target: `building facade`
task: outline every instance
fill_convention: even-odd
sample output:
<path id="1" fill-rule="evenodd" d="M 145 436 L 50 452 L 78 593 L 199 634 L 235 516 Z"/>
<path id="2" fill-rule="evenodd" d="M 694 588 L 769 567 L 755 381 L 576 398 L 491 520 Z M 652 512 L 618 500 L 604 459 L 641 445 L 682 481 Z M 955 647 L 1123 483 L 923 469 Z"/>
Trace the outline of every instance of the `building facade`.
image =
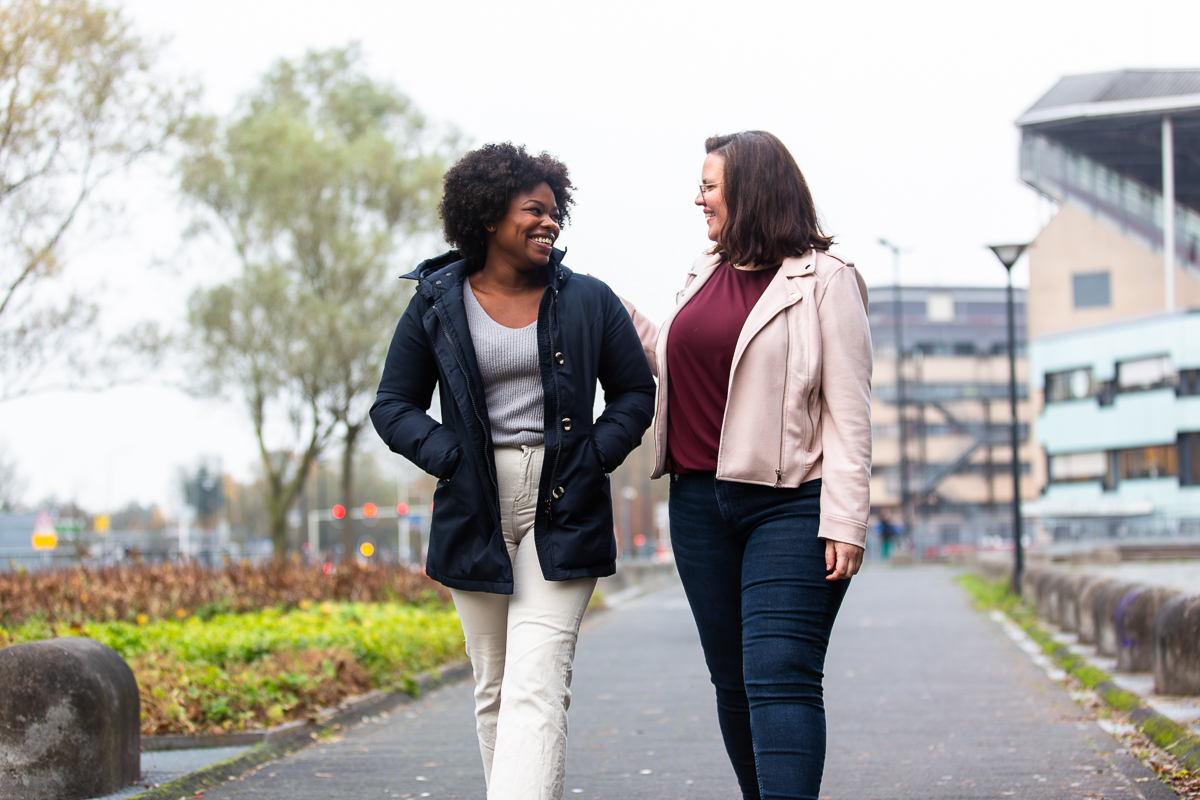
<path id="1" fill-rule="evenodd" d="M 1048 481 L 1044 495 L 1028 509 L 1053 540 L 1140 535 L 1200 534 L 1200 309 L 1159 314 L 1044 336 L 1032 343 L 1032 375 L 1045 400 L 1035 431 L 1045 452 Z"/>
<path id="2" fill-rule="evenodd" d="M 872 401 L 873 453 L 871 494 L 873 507 L 892 509 L 894 520 L 907 516 L 935 545 L 973 541 L 982 532 L 1006 527 L 1012 499 L 1007 311 L 1005 289 L 970 287 L 900 287 L 884 286 L 870 289 L 870 322 L 875 358 Z M 1018 407 L 1022 498 L 1036 498 L 1044 480 L 1042 462 L 1028 433 L 1033 411 L 1028 400 L 1027 360 L 1025 354 L 1025 291 L 1013 291 L 1017 337 Z M 896 380 L 897 298 L 903 348 L 903 386 Z M 901 438 L 907 455 L 909 508 L 905 514 L 901 472 Z"/>
<path id="3" fill-rule="evenodd" d="M 1200 211 L 1200 70 L 1124 70 L 1063 78 L 1016 121 L 1021 133 L 1021 180 L 1058 204 L 1058 212 L 1031 245 L 1028 319 L 1036 441 L 1044 448 L 1045 493 L 1025 510 L 1045 540 L 1200 532 L 1200 425 L 1200 313 Z"/>

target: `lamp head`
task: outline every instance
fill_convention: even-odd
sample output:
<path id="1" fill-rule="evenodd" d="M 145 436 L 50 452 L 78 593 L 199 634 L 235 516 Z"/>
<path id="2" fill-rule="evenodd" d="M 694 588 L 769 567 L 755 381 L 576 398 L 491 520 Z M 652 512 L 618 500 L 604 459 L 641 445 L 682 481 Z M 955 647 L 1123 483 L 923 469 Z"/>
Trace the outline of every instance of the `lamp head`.
<path id="1" fill-rule="evenodd" d="M 1029 245 L 1027 244 L 1004 244 L 1002 245 L 990 245 L 989 248 L 996 256 L 1007 270 L 1011 270 L 1012 267 Z"/>

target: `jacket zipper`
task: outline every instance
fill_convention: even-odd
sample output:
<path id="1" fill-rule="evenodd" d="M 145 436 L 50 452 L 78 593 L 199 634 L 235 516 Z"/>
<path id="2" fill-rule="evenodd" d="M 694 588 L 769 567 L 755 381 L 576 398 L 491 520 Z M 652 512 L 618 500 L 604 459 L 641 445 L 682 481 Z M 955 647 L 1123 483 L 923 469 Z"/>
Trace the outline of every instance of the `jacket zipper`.
<path id="1" fill-rule="evenodd" d="M 553 378 L 555 393 L 555 427 L 557 439 L 557 444 L 548 489 L 546 504 L 547 521 L 553 521 L 552 495 L 562 452 L 561 407 L 561 399 L 559 382 L 557 370 L 552 362 L 550 369 Z M 552 293 L 548 329 L 551 359 L 556 351 L 554 339 L 554 321 L 556 317 L 557 287 L 550 286 Z"/>
<path id="2" fill-rule="evenodd" d="M 470 401 L 477 420 L 486 435 L 487 428 L 478 409 L 475 396 L 471 388 L 471 379 L 462 362 L 452 339 L 449 333 L 447 324 L 441 310 L 434 304 L 432 308 L 438 317 L 443 329 L 443 333 L 454 356 L 456 362 L 463 374 Z M 498 484 L 492 469 L 491 458 L 487 457 L 487 449 L 490 443 L 485 443 L 485 460 L 489 476 L 494 492 L 496 510 L 499 516 L 499 500 Z"/>
<path id="3" fill-rule="evenodd" d="M 785 354 L 785 381 L 781 406 L 781 421 L 779 455 L 778 461 L 779 465 L 776 471 L 777 478 L 773 488 L 782 488 L 782 469 L 784 457 L 786 428 L 786 412 L 790 381 L 790 347 L 791 343 L 790 328 L 788 324 L 788 309 L 784 309 L 785 328 L 788 332 Z"/>

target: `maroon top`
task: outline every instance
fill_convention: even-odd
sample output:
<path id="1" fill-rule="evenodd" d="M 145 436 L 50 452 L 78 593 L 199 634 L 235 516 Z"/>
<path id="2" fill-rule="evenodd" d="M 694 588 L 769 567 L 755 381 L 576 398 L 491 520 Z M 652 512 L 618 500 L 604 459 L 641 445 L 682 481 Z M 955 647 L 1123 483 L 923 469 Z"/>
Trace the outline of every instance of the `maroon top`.
<path id="1" fill-rule="evenodd" d="M 739 336 L 750 312 L 776 274 L 778 268 L 752 271 L 738 270 L 723 261 L 693 298 L 676 316 L 669 330 L 667 347 L 668 391 L 668 448 L 673 471 L 681 473 L 715 471 L 733 358 Z"/>

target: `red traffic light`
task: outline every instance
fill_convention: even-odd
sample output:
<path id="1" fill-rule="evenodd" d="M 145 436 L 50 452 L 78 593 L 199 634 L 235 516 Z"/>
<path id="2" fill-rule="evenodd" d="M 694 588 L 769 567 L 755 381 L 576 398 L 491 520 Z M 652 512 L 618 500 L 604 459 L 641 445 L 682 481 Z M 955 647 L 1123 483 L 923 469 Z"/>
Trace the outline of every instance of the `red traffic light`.
<path id="1" fill-rule="evenodd" d="M 343 519 L 346 515 L 346 510 L 344 506 L 340 504 L 337 504 L 332 507 L 332 514 L 333 518 L 339 520 Z"/>
<path id="2" fill-rule="evenodd" d="M 364 504 L 362 509 L 364 517 L 370 519 L 375 517 L 378 511 L 377 506 L 373 503 L 368 502 Z"/>
<path id="3" fill-rule="evenodd" d="M 396 507 L 397 513 L 402 516 L 406 516 L 409 512 L 409 505 L 404 502 L 399 502 Z"/>
<path id="4" fill-rule="evenodd" d="M 645 545 L 647 540 L 645 535 L 639 533 L 633 537 L 633 542 L 636 547 L 641 547 Z"/>

